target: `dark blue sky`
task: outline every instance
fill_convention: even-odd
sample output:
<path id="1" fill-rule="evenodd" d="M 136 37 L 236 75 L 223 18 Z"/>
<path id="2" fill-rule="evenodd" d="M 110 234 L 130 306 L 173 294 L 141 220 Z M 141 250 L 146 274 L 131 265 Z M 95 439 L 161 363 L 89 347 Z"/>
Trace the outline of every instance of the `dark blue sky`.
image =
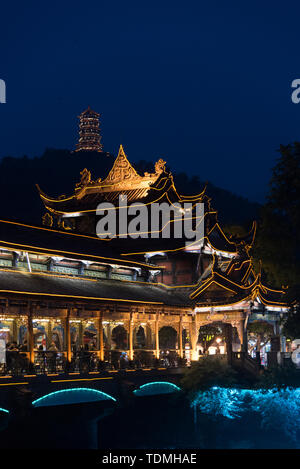
<path id="1" fill-rule="evenodd" d="M 299 20 L 300 4 L 296 2 L 246 1 L 227 2 L 221 1 L 152 2 L 90 1 L 15 2 L 1 6 L 1 44 L 0 77 L 7 83 L 7 104 L 0 104 L 0 156 L 40 155 L 46 147 L 73 149 L 77 138 L 77 115 L 89 105 L 101 114 L 104 149 L 115 153 L 122 142 L 130 160 L 164 158 L 173 169 L 185 171 L 254 200 L 262 200 L 280 144 L 300 140 L 300 106 L 291 102 L 291 81 L 300 77 L 299 43 L 300 35 Z"/>

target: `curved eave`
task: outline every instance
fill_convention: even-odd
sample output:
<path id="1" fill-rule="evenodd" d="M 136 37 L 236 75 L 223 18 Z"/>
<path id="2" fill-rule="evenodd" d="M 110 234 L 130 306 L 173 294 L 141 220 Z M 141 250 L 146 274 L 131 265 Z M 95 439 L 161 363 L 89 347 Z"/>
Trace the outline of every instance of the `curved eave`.
<path id="1" fill-rule="evenodd" d="M 207 182 L 205 185 L 203 191 L 198 194 L 190 196 L 179 194 L 175 186 L 175 184 L 173 181 L 173 187 L 176 194 L 178 198 L 181 202 L 187 202 L 185 203 L 191 202 L 202 202 L 203 198 L 205 195 L 206 190 L 207 186 Z"/>
<path id="2" fill-rule="evenodd" d="M 160 203 L 165 201 L 171 205 L 175 203 L 201 203 L 204 192 L 194 196 L 183 196 L 179 195 L 175 187 L 172 174 L 165 171 L 163 171 L 154 183 L 147 188 L 147 195 L 142 197 L 138 195 L 139 189 L 122 188 L 116 192 L 120 194 L 130 192 L 134 192 L 138 197 L 134 197 L 130 196 L 131 204 L 135 202 L 147 205 L 154 203 Z M 71 215 L 74 213 L 95 213 L 98 208 L 86 209 L 81 209 L 84 202 L 84 196 L 80 199 L 80 191 L 84 192 L 89 188 L 95 188 L 95 184 L 91 184 L 76 191 L 76 193 L 70 196 L 58 198 L 50 197 L 42 191 L 38 184 L 36 184 L 40 197 L 48 210 L 58 215 Z M 101 188 L 105 181 L 103 181 L 99 186 L 99 195 L 102 195 Z M 104 196 L 110 192 L 103 191 Z M 142 191 L 145 192 L 145 187 Z M 73 206 L 75 202 L 77 205 Z"/>
<path id="3" fill-rule="evenodd" d="M 250 275 L 253 271 L 251 259 L 245 259 L 242 261 L 237 259 L 233 259 L 228 266 L 225 272 L 225 275 L 229 278 L 241 284 L 245 285 Z"/>
<path id="4" fill-rule="evenodd" d="M 206 301 L 200 302 L 202 301 L 196 301 L 194 305 L 195 308 L 202 308 L 221 307 L 235 307 L 240 306 L 240 308 L 242 308 L 246 306 L 242 303 L 251 300 L 251 295 L 240 295 L 242 296 L 237 296 L 233 298 L 228 298 L 220 299 L 217 301 Z"/>
<path id="5" fill-rule="evenodd" d="M 282 300 L 282 296 L 285 295 L 285 292 L 281 290 L 274 290 L 265 286 L 259 282 L 259 284 L 256 290 L 256 294 L 259 299 L 264 306 L 277 307 L 288 307 L 288 303 L 283 301 Z"/>
<path id="6" fill-rule="evenodd" d="M 255 239 L 257 228 L 257 222 L 253 220 L 252 225 L 250 231 L 245 235 L 240 237 L 238 236 L 234 237 L 233 235 L 230 239 L 231 239 L 237 244 L 244 242 L 249 248 L 253 246 Z"/>
<path id="7" fill-rule="evenodd" d="M 228 292 L 235 295 L 243 295 L 247 296 L 251 294 L 252 290 L 256 284 L 257 280 L 255 279 L 252 285 L 246 286 L 236 283 L 217 272 L 213 272 L 211 276 L 201 285 L 189 295 L 192 300 L 200 296 L 205 291 L 213 286 L 217 285 L 219 288 L 224 290 L 224 294 L 226 291 L 228 297 Z"/>
<path id="8" fill-rule="evenodd" d="M 191 293 L 190 298 L 193 299 L 199 296 L 205 290 L 210 287 L 213 282 L 215 283 L 225 290 L 229 290 L 233 292 L 238 295 L 241 294 L 251 294 L 254 290 L 254 289 L 259 287 L 260 283 L 260 276 L 258 275 L 254 278 L 253 282 L 249 285 L 245 285 L 244 283 L 240 283 L 231 279 L 226 274 L 223 274 L 216 270 L 217 264 L 215 255 L 213 259 L 213 264 L 211 274 L 206 280 L 202 283 Z"/>
<path id="9" fill-rule="evenodd" d="M 96 213 L 100 200 L 109 201 L 109 197 L 107 197 L 110 192 L 105 191 L 101 191 L 104 181 L 100 184 L 90 184 L 79 189 L 72 196 L 61 198 L 56 198 L 50 197 L 41 190 L 37 183 L 36 186 L 38 188 L 39 194 L 45 206 L 49 211 L 58 215 L 71 215 L 74 213 Z M 168 199 L 169 192 L 172 187 L 172 179 L 170 178 L 168 173 L 163 172 L 155 182 L 155 184 L 143 189 L 126 187 L 115 190 L 116 184 L 109 184 L 112 188 L 111 193 L 124 194 L 128 194 L 131 205 L 136 201 L 137 204 L 142 203 L 146 205 L 161 201 L 164 195 L 168 198 L 165 200 L 172 204 L 172 200 Z M 98 188 L 100 192 L 94 192 L 101 198 L 96 203 L 95 208 L 88 209 L 84 209 L 85 198 L 93 195 L 88 192 L 84 194 L 89 188 L 93 189 Z M 147 195 L 144 196 L 145 191 L 147 191 Z"/>
<path id="10" fill-rule="evenodd" d="M 213 249 L 222 252 L 233 254 L 237 252 L 237 247 L 236 243 L 231 241 L 228 239 L 218 223 L 219 222 L 216 222 L 211 230 L 207 233 L 206 237 L 208 242 Z"/>
<path id="11" fill-rule="evenodd" d="M 54 204 L 58 204 L 74 199 L 76 199 L 76 195 L 74 193 L 72 196 L 61 198 L 56 198 L 50 197 L 45 193 L 42 190 L 38 184 L 36 184 L 37 189 L 41 198 L 45 205 L 47 205 L 47 203 Z"/>
<path id="12" fill-rule="evenodd" d="M 142 255 L 159 252 L 164 253 L 176 253 L 182 251 L 186 251 L 186 249 L 195 246 L 199 246 L 199 241 L 208 242 L 207 236 L 204 236 L 203 238 L 192 241 L 187 244 L 186 238 L 172 238 L 171 242 L 178 247 L 174 248 L 164 249 L 166 242 L 164 238 L 160 238 L 152 239 L 152 249 L 146 248 L 148 249 L 141 250 L 138 238 L 134 244 L 136 245 L 130 249 L 130 252 L 122 252 L 120 256 L 129 256 Z M 212 250 L 225 253 L 227 251 L 222 251 L 210 245 Z M 207 212 L 204 214 L 204 218 L 209 215 L 215 212 Z M 153 241 L 155 241 L 155 246 L 153 249 Z M 163 243 L 160 246 L 159 243 Z M 182 244 L 180 243 L 182 239 Z"/>

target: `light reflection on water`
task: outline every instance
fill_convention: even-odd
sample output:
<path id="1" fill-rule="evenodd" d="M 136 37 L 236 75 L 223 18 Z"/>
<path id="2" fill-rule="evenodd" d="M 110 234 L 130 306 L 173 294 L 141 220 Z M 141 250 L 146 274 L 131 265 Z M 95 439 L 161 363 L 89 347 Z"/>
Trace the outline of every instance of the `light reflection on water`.
<path id="1" fill-rule="evenodd" d="M 248 426 L 248 435 L 250 435 L 250 441 L 242 442 L 236 442 L 234 447 L 241 447 L 238 445 L 255 447 L 258 444 L 254 441 L 255 436 L 259 439 L 270 437 L 279 439 L 283 437 L 287 443 L 294 447 L 300 448 L 300 388 L 294 389 L 277 389 L 261 390 L 234 389 L 214 387 L 209 390 L 198 392 L 190 404 L 194 409 L 194 424 L 199 426 L 199 431 L 201 431 L 201 414 L 209 417 L 212 422 L 223 418 L 223 422 L 228 422 L 231 429 L 239 427 L 243 430 L 243 420 Z M 251 433 L 251 426 L 255 427 L 257 422 L 258 430 Z"/>

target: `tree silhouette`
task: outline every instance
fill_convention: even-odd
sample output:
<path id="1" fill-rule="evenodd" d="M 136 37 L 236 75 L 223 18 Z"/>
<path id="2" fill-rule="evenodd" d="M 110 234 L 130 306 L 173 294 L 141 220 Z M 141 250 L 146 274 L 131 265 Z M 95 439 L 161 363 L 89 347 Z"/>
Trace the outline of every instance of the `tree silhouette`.
<path id="1" fill-rule="evenodd" d="M 258 234 L 253 254 L 257 261 L 261 258 L 264 271 L 267 273 L 269 282 L 278 287 L 289 285 L 288 295 L 290 299 L 299 299 L 300 295 L 300 174 L 300 143 L 295 142 L 294 145 L 280 146 L 280 156 L 273 170 L 267 202 L 263 208 L 261 214 L 261 221 L 259 225 Z"/>

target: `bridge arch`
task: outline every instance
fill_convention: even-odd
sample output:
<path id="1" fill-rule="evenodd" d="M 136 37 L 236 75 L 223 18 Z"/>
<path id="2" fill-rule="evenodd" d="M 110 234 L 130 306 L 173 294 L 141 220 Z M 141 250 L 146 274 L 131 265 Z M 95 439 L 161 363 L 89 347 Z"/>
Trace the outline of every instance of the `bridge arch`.
<path id="1" fill-rule="evenodd" d="M 152 382 L 144 384 L 134 391 L 133 391 L 136 396 L 148 396 L 152 395 L 169 394 L 181 391 L 181 390 L 178 386 L 173 383 L 164 381 L 154 381 L 156 382 Z"/>
<path id="2" fill-rule="evenodd" d="M 101 401 L 110 400 L 116 401 L 116 399 L 108 394 L 101 391 L 89 388 L 70 388 L 52 392 L 41 397 L 32 402 L 33 407 L 37 407 L 56 406 L 61 405 L 76 404 L 92 402 L 97 402 Z"/>
<path id="3" fill-rule="evenodd" d="M 3 413 L 8 414 L 9 412 L 9 410 L 5 409 L 0 407 L 0 416 L 2 412 Z"/>

